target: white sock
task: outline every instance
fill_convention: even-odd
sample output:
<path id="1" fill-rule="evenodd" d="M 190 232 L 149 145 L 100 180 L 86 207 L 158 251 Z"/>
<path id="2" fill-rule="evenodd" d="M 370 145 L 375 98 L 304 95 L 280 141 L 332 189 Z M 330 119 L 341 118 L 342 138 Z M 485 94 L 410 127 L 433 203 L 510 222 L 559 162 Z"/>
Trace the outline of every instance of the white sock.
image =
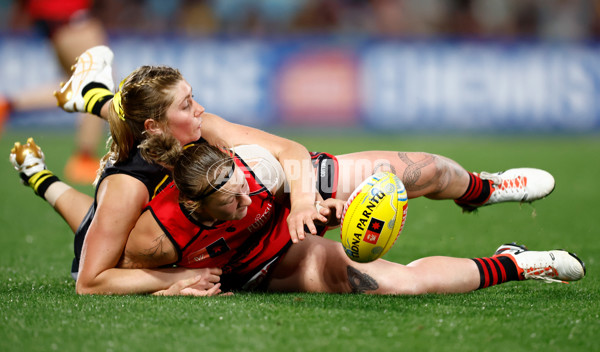
<path id="1" fill-rule="evenodd" d="M 57 181 L 50 185 L 46 191 L 44 195 L 44 197 L 53 208 L 55 204 L 59 197 L 63 195 L 63 193 L 72 188 L 72 187 L 60 181 Z"/>

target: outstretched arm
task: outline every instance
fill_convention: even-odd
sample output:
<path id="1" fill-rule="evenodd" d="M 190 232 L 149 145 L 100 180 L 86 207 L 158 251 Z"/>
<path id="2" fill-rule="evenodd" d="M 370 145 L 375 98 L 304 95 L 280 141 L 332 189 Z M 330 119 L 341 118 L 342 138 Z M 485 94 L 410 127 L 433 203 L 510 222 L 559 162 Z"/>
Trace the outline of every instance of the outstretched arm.
<path id="1" fill-rule="evenodd" d="M 148 200 L 148 192 L 140 181 L 125 175 L 111 175 L 104 179 L 98 188 L 97 199 L 98 204 L 96 213 L 89 229 L 82 249 L 79 272 L 76 288 L 78 294 L 118 294 L 151 293 L 169 289 L 172 285 L 181 280 L 188 279 L 201 275 L 209 282 L 204 289 L 208 289 L 219 280 L 220 269 L 204 269 L 192 270 L 180 268 L 156 269 L 139 269 L 117 268 L 130 232 L 138 219 L 142 209 Z"/>
<path id="2" fill-rule="evenodd" d="M 325 222 L 326 218 L 317 212 L 315 205 L 316 196 L 315 177 L 309 153 L 305 147 L 298 143 L 254 128 L 231 123 L 213 114 L 205 113 L 203 117 L 202 133 L 204 138 L 212 144 L 230 147 L 245 144 L 258 144 L 271 152 L 279 161 L 282 165 L 289 185 L 289 191 L 291 210 L 287 220 L 290 233 L 293 242 L 297 242 L 305 237 L 304 225 L 306 225 L 312 235 L 317 233 L 314 220 Z"/>

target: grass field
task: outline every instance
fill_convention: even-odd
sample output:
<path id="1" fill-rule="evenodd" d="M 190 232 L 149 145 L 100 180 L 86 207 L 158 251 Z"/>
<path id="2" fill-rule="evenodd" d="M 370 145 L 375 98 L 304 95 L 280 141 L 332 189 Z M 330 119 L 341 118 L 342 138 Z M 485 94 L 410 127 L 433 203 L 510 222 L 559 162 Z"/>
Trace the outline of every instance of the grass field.
<path id="1" fill-rule="evenodd" d="M 550 197 L 532 205 L 502 204 L 481 209 L 477 214 L 464 214 L 450 201 L 411 200 L 404 232 L 385 258 L 403 263 L 425 256 L 444 255 L 467 257 L 488 256 L 502 243 L 516 241 L 526 244 L 532 249 L 566 248 L 577 253 L 587 263 L 587 278 L 569 285 L 534 282 L 511 283 L 468 294 L 407 297 L 389 297 L 356 295 L 239 293 L 231 297 L 200 298 L 137 296 L 76 296 L 69 271 L 72 254 L 72 233 L 50 207 L 17 181 L 17 175 L 8 162 L 8 152 L 13 142 L 33 135 L 44 149 L 49 168 L 60 173 L 72 147 L 72 131 L 62 132 L 8 130 L 0 141 L 0 153 L 5 153 L 5 161 L 0 168 L 1 235 L 0 242 L 0 351 L 261 351 L 388 351 L 401 349 L 410 351 L 600 351 L 600 281 L 597 275 L 600 264 L 599 210 L 600 136 L 492 136 L 475 138 L 468 136 L 428 136 L 402 137 L 350 133 L 334 136 L 281 132 L 305 144 L 309 149 L 339 153 L 371 149 L 425 151 L 442 154 L 456 160 L 471 171 L 496 171 L 510 167 L 529 166 L 547 169 L 554 174 L 558 186 Z M 340 236 L 332 230 L 327 236 L 336 239 Z M 91 193 L 91 187 L 79 188 Z"/>

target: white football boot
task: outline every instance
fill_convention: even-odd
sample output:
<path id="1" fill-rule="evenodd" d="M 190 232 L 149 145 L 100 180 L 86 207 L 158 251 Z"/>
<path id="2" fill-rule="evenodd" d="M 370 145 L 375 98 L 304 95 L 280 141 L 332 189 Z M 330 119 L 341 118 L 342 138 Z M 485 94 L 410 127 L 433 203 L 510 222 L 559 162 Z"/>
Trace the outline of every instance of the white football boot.
<path id="1" fill-rule="evenodd" d="M 86 104 L 83 91 L 90 83 L 95 83 L 96 86 L 103 85 L 112 92 L 114 91 L 114 82 L 112 76 L 112 61 L 114 56 L 112 51 L 106 46 L 97 46 L 87 50 L 78 57 L 75 64 L 72 68 L 73 73 L 65 85 L 61 83 L 61 87 L 60 91 L 54 93 L 58 106 L 69 112 L 86 112 Z"/>
<path id="2" fill-rule="evenodd" d="M 477 175 L 483 180 L 489 180 L 492 182 L 491 187 L 491 194 L 488 200 L 482 204 L 468 204 L 457 202 L 466 212 L 475 211 L 478 207 L 483 206 L 506 202 L 526 202 L 530 203 L 548 196 L 555 189 L 555 181 L 553 176 L 548 172 L 540 169 L 530 168 L 516 168 L 494 173 L 482 172 Z"/>
<path id="3" fill-rule="evenodd" d="M 511 258 L 517 267 L 520 279 L 526 280 L 530 279 L 543 280 L 547 282 L 558 282 L 577 281 L 584 277 L 586 272 L 585 265 L 575 254 L 562 250 L 540 251 L 530 251 L 524 246 L 513 243 L 500 246 L 496 251 L 494 256 L 506 256 Z"/>
<path id="4" fill-rule="evenodd" d="M 37 173 L 46 169 L 44 154 L 40 147 L 35 144 L 33 138 L 28 138 L 27 143 L 23 145 L 16 141 L 11 151 L 9 158 L 14 167 L 18 172 L 25 185 L 30 177 Z"/>

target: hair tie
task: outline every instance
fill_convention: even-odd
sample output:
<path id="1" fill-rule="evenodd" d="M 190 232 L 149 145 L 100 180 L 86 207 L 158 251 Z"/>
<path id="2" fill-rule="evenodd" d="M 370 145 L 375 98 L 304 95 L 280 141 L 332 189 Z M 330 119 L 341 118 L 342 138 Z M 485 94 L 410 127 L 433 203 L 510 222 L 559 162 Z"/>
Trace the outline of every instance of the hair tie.
<path id="1" fill-rule="evenodd" d="M 121 93 L 121 89 L 124 83 L 127 78 L 126 78 L 121 81 L 119 85 L 119 89 L 115 94 L 113 97 L 113 106 L 118 115 L 119 118 L 123 121 L 125 121 L 125 114 L 123 109 L 121 100 L 122 96 Z"/>

